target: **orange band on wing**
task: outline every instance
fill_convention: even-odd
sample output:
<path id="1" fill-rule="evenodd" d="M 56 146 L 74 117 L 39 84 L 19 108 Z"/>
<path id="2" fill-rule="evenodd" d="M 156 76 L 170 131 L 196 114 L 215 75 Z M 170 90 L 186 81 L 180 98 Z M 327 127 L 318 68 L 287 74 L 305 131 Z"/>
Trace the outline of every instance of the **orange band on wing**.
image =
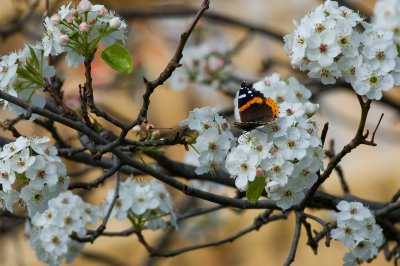
<path id="1" fill-rule="evenodd" d="M 248 108 L 253 104 L 256 103 L 261 104 L 263 100 L 261 97 L 257 97 L 253 98 L 253 99 L 249 101 L 245 104 L 239 108 L 240 113 L 241 112 Z"/>
<path id="2" fill-rule="evenodd" d="M 265 100 L 265 104 L 269 106 L 270 108 L 271 106 L 272 111 L 274 116 L 276 116 L 280 113 L 279 108 L 276 102 L 270 98 L 266 98 Z"/>

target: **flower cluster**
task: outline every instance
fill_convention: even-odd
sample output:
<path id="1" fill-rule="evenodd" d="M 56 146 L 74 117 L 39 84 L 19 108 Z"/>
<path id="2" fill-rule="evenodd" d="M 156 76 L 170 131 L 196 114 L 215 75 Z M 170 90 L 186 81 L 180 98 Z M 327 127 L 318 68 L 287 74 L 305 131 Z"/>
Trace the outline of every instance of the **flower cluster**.
<path id="1" fill-rule="evenodd" d="M 291 78 L 286 82 L 281 80 L 277 73 L 254 84 L 254 88 L 260 91 L 267 97 L 279 102 L 280 113 L 275 121 L 257 129 L 243 134 L 238 139 L 238 145 L 231 150 L 226 159 L 226 166 L 237 187 L 242 190 L 246 190 L 248 183 L 252 181 L 258 176 L 266 176 L 266 191 L 271 199 L 275 200 L 277 205 L 283 209 L 287 209 L 301 201 L 304 197 L 303 190 L 312 186 L 317 180 L 317 172 L 322 166 L 322 156 L 323 152 L 320 139 L 317 135 L 318 125 L 311 117 L 318 110 L 318 105 L 310 103 L 308 100 L 311 95 L 310 91 L 298 82 L 295 78 Z"/>
<path id="2" fill-rule="evenodd" d="M 387 31 L 377 28 L 366 22 L 355 12 L 343 6 L 339 7 L 336 1 L 326 1 L 307 15 L 297 24 L 294 32 L 284 37 L 285 43 L 285 50 L 289 53 L 292 65 L 308 72 L 308 77 L 320 79 L 323 84 L 334 84 L 340 77 L 352 85 L 353 89 L 360 95 L 365 95 L 370 99 L 381 99 L 382 91 L 390 89 L 395 85 L 400 85 L 400 60 L 393 36 L 393 32 Z M 364 28 L 360 33 L 357 28 Z"/>
<path id="3" fill-rule="evenodd" d="M 171 77 L 170 82 L 171 89 L 180 90 L 184 89 L 191 85 L 202 86 L 202 88 L 210 88 L 215 89 L 220 87 L 222 79 L 224 80 L 230 68 L 226 53 L 227 55 L 227 47 L 223 45 L 224 42 L 217 44 L 204 43 L 199 45 L 188 47 L 183 51 L 183 57 L 181 62 L 182 66 L 175 71 Z"/>
<path id="4" fill-rule="evenodd" d="M 181 121 L 180 125 L 189 127 L 189 129 L 194 130 L 199 134 L 194 145 L 194 147 L 199 154 L 198 161 L 199 159 L 200 166 L 196 168 L 195 172 L 200 175 L 209 172 L 213 172 L 225 162 L 225 159 L 228 152 L 234 139 L 233 135 L 229 129 L 229 125 L 227 121 L 217 113 L 216 108 L 207 107 L 202 108 L 197 108 L 190 112 L 188 119 Z"/>
<path id="5" fill-rule="evenodd" d="M 50 17 L 46 17 L 44 25 L 45 27 L 45 35 L 42 41 L 43 50 L 45 55 L 57 55 L 67 51 L 66 61 L 68 65 L 73 67 L 77 66 L 83 62 L 87 56 L 91 56 L 96 49 L 100 41 L 107 45 L 111 44 L 118 40 L 125 41 L 126 24 L 112 11 L 107 10 L 103 5 L 93 5 L 87 0 L 81 0 L 76 8 L 72 8 L 70 4 L 62 6 L 59 11 Z"/>
<path id="6" fill-rule="evenodd" d="M 351 251 L 344 255 L 344 265 L 359 265 L 361 262 L 369 260 L 378 255 L 378 248 L 382 245 L 384 238 L 381 227 L 377 225 L 374 216 L 368 208 L 364 207 L 362 203 L 358 202 L 352 202 L 342 201 L 338 203 L 337 208 L 340 212 L 336 214 L 337 218 L 337 227 L 330 232 L 333 239 L 340 240 Z"/>
<path id="7" fill-rule="evenodd" d="M 25 102 L 33 104 L 39 107 L 44 107 L 46 102 L 44 98 L 37 93 L 37 91 L 45 87 L 45 79 L 55 75 L 55 71 L 53 66 L 49 66 L 47 60 L 44 59 L 43 50 L 39 49 L 35 47 L 25 46 L 25 48 L 18 52 L 13 52 L 7 55 L 1 57 L 0 66 L 0 90 L 5 92 L 24 101 Z M 2 104 L 4 109 L 7 109 L 18 115 L 25 113 L 25 110 L 16 105 L 10 103 L 4 100 L 0 100 L 1 105 Z M 36 114 L 32 114 L 30 119 L 33 120 L 38 116 Z"/>
<path id="8" fill-rule="evenodd" d="M 99 213 L 97 209 L 90 204 L 84 202 L 80 197 L 75 195 L 69 191 L 60 194 L 55 198 L 48 202 L 48 209 L 41 214 L 37 213 L 32 217 L 31 224 L 27 224 L 26 232 L 38 258 L 49 265 L 59 265 L 61 261 L 65 258 L 68 264 L 79 255 L 84 244 L 70 238 L 70 236 L 75 236 L 82 237 L 86 235 L 86 225 L 89 223 L 96 224 L 99 217 Z"/>
<path id="9" fill-rule="evenodd" d="M 70 4 L 62 6 L 57 13 L 45 19 L 44 25 L 45 29 L 45 33 L 41 42 L 31 46 L 26 46 L 22 51 L 14 52 L 0 58 L 0 90 L 5 92 L 24 101 L 39 107 L 44 107 L 46 102 L 44 98 L 37 92 L 49 85 L 49 78 L 55 75 L 55 70 L 53 66 L 49 66 L 47 58 L 48 55 L 56 55 L 67 52 L 66 61 L 68 65 L 73 67 L 77 66 L 86 59 L 90 60 L 97 48 L 100 41 L 107 45 L 111 44 L 118 40 L 125 41 L 126 24 L 117 17 L 113 11 L 109 11 L 102 5 L 93 5 L 87 0 L 82 0 L 76 8 L 72 8 Z M 25 113 L 25 110 L 4 100 L 0 100 L 4 108 L 9 110 L 18 115 Z M 37 115 L 31 115 L 31 120 L 35 119 Z"/>
<path id="10" fill-rule="evenodd" d="M 375 5 L 374 8 L 373 25 L 383 30 L 388 31 L 392 31 L 394 35 L 394 39 L 398 46 L 400 45 L 400 0 L 378 0 Z"/>
<path id="11" fill-rule="evenodd" d="M 132 222 L 135 227 L 142 228 L 144 225 L 153 230 L 160 229 L 166 229 L 167 223 L 166 216 L 170 216 L 169 222 L 174 226 L 177 227 L 176 220 L 176 216 L 173 210 L 172 200 L 170 195 L 163 185 L 154 179 L 150 181 L 140 180 L 136 180 L 131 177 L 121 183 L 119 190 L 119 197 L 116 201 L 110 216 L 115 217 L 119 220 L 123 220 L 127 218 Z M 114 197 L 115 189 L 108 190 L 106 201 L 102 208 L 104 212 L 107 212 Z"/>
<path id="12" fill-rule="evenodd" d="M 32 217 L 37 213 L 41 213 L 48 208 L 48 201 L 57 196 L 66 189 L 69 183 L 69 178 L 66 174 L 66 168 L 57 155 L 57 149 L 53 146 L 47 143 L 50 139 L 46 137 L 41 138 L 35 137 L 19 137 L 16 141 L 5 145 L 0 153 L 0 182 L 2 189 L 0 192 L 0 208 L 6 209 L 11 212 L 18 202 L 19 205 L 25 205 L 28 211 L 29 216 Z"/>

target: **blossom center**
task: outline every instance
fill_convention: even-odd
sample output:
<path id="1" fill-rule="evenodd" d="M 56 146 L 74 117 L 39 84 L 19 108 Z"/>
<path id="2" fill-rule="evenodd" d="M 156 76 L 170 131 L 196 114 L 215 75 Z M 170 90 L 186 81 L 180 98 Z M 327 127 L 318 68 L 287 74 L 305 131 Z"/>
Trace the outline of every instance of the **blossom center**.
<path id="1" fill-rule="evenodd" d="M 351 228 L 347 226 L 347 227 L 344 228 L 344 230 L 345 234 L 350 235 L 352 234 L 352 229 Z"/>
<path id="2" fill-rule="evenodd" d="M 37 175 L 39 178 L 43 178 L 45 176 L 45 172 L 42 168 L 41 170 L 39 170 Z"/>
<path id="3" fill-rule="evenodd" d="M 303 169 L 302 174 L 304 176 L 308 176 L 310 173 L 311 172 L 307 169 Z"/>
<path id="4" fill-rule="evenodd" d="M 374 75 L 375 76 L 371 76 L 369 80 L 371 84 L 376 84 L 378 81 L 378 77 Z"/>
<path id="5" fill-rule="evenodd" d="M 59 244 L 60 242 L 59 238 L 56 236 L 54 236 L 51 241 L 53 244 Z"/>
<path id="6" fill-rule="evenodd" d="M 378 59 L 379 60 L 383 60 L 385 58 L 385 54 L 384 51 L 377 51 L 375 56 L 377 60 Z"/>
<path id="7" fill-rule="evenodd" d="M 282 172 L 281 171 L 281 167 L 278 165 L 277 165 L 273 167 L 273 172 L 278 173 Z"/>
<path id="8" fill-rule="evenodd" d="M 282 96 L 278 96 L 277 98 L 277 102 L 280 103 L 284 102 L 284 97 Z"/>
<path id="9" fill-rule="evenodd" d="M 17 164 L 19 167 L 24 167 L 25 165 L 25 161 L 24 160 L 20 158 Z"/>
<path id="10" fill-rule="evenodd" d="M 353 74 L 353 77 L 356 73 L 356 69 L 353 65 L 353 67 L 351 67 L 349 71 L 352 76 Z"/>
<path id="11" fill-rule="evenodd" d="M 328 77 L 330 73 L 328 69 L 325 68 L 321 70 L 320 75 L 322 77 Z"/>
<path id="12" fill-rule="evenodd" d="M 42 198 L 42 194 L 38 193 L 34 194 L 34 197 L 33 198 L 37 201 L 41 200 Z"/>
<path id="13" fill-rule="evenodd" d="M 296 146 L 295 141 L 291 140 L 289 140 L 288 143 L 288 147 L 290 148 L 294 148 Z"/>
<path id="14" fill-rule="evenodd" d="M 273 131 L 276 132 L 280 130 L 282 128 L 278 125 L 274 125 L 272 128 Z"/>
<path id="15" fill-rule="evenodd" d="M 248 165 L 246 163 L 242 163 L 240 166 L 242 170 L 247 171 L 248 169 Z"/>
<path id="16" fill-rule="evenodd" d="M 287 197 L 291 197 L 293 195 L 292 191 L 288 190 L 284 192 L 284 196 Z"/>
<path id="17" fill-rule="evenodd" d="M 289 107 L 287 110 L 286 108 L 286 112 L 287 116 L 290 116 L 294 114 L 293 109 L 292 111 Z"/>
<path id="18" fill-rule="evenodd" d="M 318 23 L 315 28 L 315 31 L 319 33 L 325 30 L 325 26 L 323 24 L 319 23 Z"/>
<path id="19" fill-rule="evenodd" d="M 9 176 L 7 172 L 2 172 L 1 175 L 3 179 L 8 179 Z"/>
<path id="20" fill-rule="evenodd" d="M 64 219 L 64 223 L 68 225 L 72 224 L 72 218 L 69 216 Z"/>
<path id="21" fill-rule="evenodd" d="M 348 39 L 346 37 L 342 37 L 339 41 L 341 45 L 347 45 L 348 43 Z"/>
<path id="22" fill-rule="evenodd" d="M 214 151 L 213 152 L 217 150 L 218 146 L 216 143 L 210 143 L 208 148 L 210 151 Z"/>
<path id="23" fill-rule="evenodd" d="M 324 53 L 327 52 L 328 48 L 328 45 L 324 44 L 320 44 L 320 45 L 319 49 L 320 53 Z"/>

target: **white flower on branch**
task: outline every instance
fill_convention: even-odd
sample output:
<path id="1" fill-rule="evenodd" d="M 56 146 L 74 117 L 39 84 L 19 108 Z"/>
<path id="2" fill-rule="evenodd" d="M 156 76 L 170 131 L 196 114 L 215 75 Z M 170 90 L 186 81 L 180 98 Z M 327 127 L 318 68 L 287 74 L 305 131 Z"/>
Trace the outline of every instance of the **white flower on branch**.
<path id="1" fill-rule="evenodd" d="M 350 265 L 351 261 L 356 261 L 361 262 L 369 260 L 377 256 L 378 252 L 378 248 L 382 245 L 384 238 L 380 226 L 376 224 L 375 218 L 369 209 L 363 206 L 363 204 L 359 202 L 354 202 L 340 201 L 337 206 L 339 213 L 336 214 L 337 222 L 337 227 L 330 232 L 333 239 L 340 240 L 346 247 L 350 249 L 350 252 L 345 254 L 343 258 L 344 265 Z"/>
<path id="2" fill-rule="evenodd" d="M 284 37 L 285 43 L 285 49 L 290 56 L 292 65 L 308 72 L 308 77 L 319 79 L 324 84 L 334 84 L 338 78 L 342 77 L 351 84 L 355 91 L 360 95 L 364 95 L 370 99 L 381 99 L 383 90 L 387 90 L 400 83 L 398 79 L 392 77 L 398 75 L 398 69 L 396 65 L 399 58 L 393 33 L 378 27 L 379 23 L 374 26 L 362 20 L 358 14 L 347 8 L 338 6 L 337 2 L 331 1 L 326 1 L 306 16 L 297 24 L 294 32 Z"/>
<path id="3" fill-rule="evenodd" d="M 51 265 L 59 265 L 64 258 L 69 263 L 80 254 L 83 244 L 71 239 L 71 233 L 82 237 L 87 233 L 86 225 L 97 221 L 99 217 L 99 213 L 94 206 L 84 202 L 80 197 L 75 195 L 70 192 L 64 192 L 48 202 L 48 209 L 41 213 L 37 213 L 32 218 L 31 224 L 27 223 L 27 233 L 32 246 L 36 253 L 38 258 L 44 262 Z M 91 215 L 86 215 L 91 212 Z"/>
<path id="4" fill-rule="evenodd" d="M 146 226 L 153 230 L 160 229 L 166 229 L 167 223 L 166 216 L 170 217 L 169 222 L 176 227 L 176 217 L 173 208 L 172 199 L 169 193 L 161 183 L 153 179 L 151 181 L 141 180 L 136 180 L 131 177 L 121 183 L 119 194 L 119 197 L 116 202 L 110 216 L 115 217 L 119 220 L 123 220 L 129 218 L 133 225 L 141 227 Z M 114 197 L 115 189 L 108 190 L 106 201 L 102 206 L 103 212 L 107 211 Z"/>

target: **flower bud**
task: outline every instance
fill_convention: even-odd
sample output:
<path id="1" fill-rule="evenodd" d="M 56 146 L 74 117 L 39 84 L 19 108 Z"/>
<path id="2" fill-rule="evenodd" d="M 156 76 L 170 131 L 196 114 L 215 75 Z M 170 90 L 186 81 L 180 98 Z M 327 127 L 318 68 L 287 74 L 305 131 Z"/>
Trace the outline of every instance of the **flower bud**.
<path id="1" fill-rule="evenodd" d="M 52 25 L 56 26 L 59 25 L 60 21 L 61 21 L 61 17 L 60 15 L 56 13 L 57 14 L 52 15 L 50 19 L 50 20 L 52 24 Z"/>
<path id="2" fill-rule="evenodd" d="M 146 126 L 146 130 L 149 131 L 153 130 L 155 127 L 153 124 L 147 124 Z"/>
<path id="3" fill-rule="evenodd" d="M 259 167 L 256 169 L 256 176 L 265 176 L 265 173 L 263 169 Z"/>
<path id="4" fill-rule="evenodd" d="M 161 132 L 158 130 L 153 130 L 151 134 L 153 138 L 156 138 L 160 136 Z"/>
<path id="5" fill-rule="evenodd" d="M 88 32 L 89 28 L 89 26 L 86 22 L 82 22 L 79 26 L 80 31 L 86 33 L 84 32 Z"/>
<path id="6" fill-rule="evenodd" d="M 137 125 L 133 127 L 132 130 L 133 133 L 137 133 L 141 131 L 142 130 L 140 125 Z"/>
<path id="7" fill-rule="evenodd" d="M 310 102 L 306 102 L 305 105 L 305 113 L 306 113 L 308 117 L 312 117 L 317 111 L 319 108 L 319 104 L 314 104 Z"/>
<path id="8" fill-rule="evenodd" d="M 109 21 L 109 23 L 110 27 L 114 29 L 118 29 L 119 28 L 121 24 L 121 20 L 117 17 L 115 17 Z"/>
<path id="9" fill-rule="evenodd" d="M 60 46 L 65 47 L 68 43 L 70 39 L 69 38 L 67 35 L 61 35 L 58 40 L 58 42 Z"/>
<path id="10" fill-rule="evenodd" d="M 103 16 L 107 13 L 107 9 L 103 6 L 102 6 L 97 10 L 99 11 L 97 11 L 99 16 Z"/>
<path id="11" fill-rule="evenodd" d="M 91 10 L 92 6 L 92 4 L 87 0 L 81 0 L 77 7 L 77 11 L 80 13 L 89 12 Z"/>
<path id="12" fill-rule="evenodd" d="M 72 23 L 73 22 L 73 18 L 72 17 L 68 17 L 65 19 L 67 23 Z"/>
<path id="13" fill-rule="evenodd" d="M 95 20 L 94 18 L 89 18 L 89 20 L 88 20 L 90 24 L 92 24 L 96 21 Z"/>

